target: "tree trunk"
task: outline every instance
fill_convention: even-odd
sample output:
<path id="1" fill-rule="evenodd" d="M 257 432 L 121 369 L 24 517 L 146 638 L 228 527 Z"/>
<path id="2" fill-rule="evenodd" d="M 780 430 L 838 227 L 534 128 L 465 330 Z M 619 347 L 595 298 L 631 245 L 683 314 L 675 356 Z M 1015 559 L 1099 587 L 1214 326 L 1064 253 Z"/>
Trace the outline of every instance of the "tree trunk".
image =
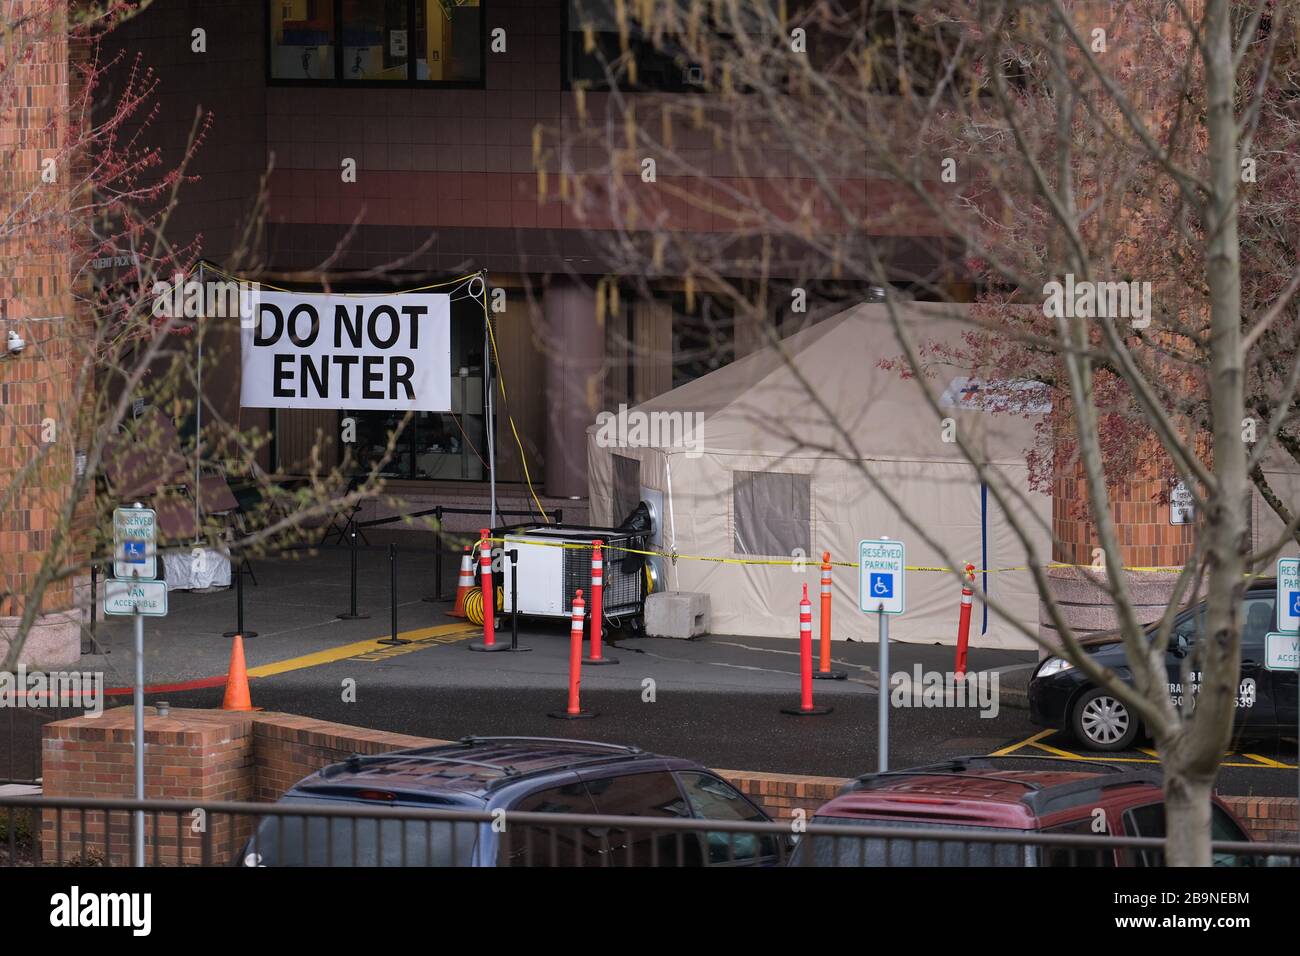
<path id="1" fill-rule="evenodd" d="M 1241 298 L 1237 203 L 1239 174 L 1230 13 L 1228 0 L 1207 0 L 1203 25 L 1207 104 L 1209 191 L 1206 206 L 1206 274 L 1209 291 L 1212 450 L 1215 487 L 1208 489 L 1204 531 L 1207 573 L 1206 625 L 1195 653 L 1203 676 L 1194 711 L 1161 754 L 1166 780 L 1167 858 L 1169 865 L 1210 865 L 1210 795 L 1221 758 L 1231 739 L 1240 667 L 1240 639 L 1247 528 L 1245 509 L 1249 482 L 1240 425 L 1244 410 L 1244 364 L 1241 352 Z"/>
<path id="2" fill-rule="evenodd" d="M 1167 768 L 1164 785 L 1166 813 L 1166 866 L 1209 866 L 1211 862 L 1210 832 L 1213 783 L 1213 778 L 1170 772 Z"/>

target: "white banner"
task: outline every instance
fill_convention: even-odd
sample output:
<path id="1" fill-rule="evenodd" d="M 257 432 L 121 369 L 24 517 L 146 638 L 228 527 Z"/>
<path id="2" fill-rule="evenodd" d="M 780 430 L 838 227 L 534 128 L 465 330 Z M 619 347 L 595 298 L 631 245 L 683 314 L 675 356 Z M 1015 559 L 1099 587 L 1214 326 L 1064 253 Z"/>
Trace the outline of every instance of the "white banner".
<path id="1" fill-rule="evenodd" d="M 423 411 L 450 411 L 450 298 L 449 294 L 351 295 L 256 291 L 248 293 L 254 301 L 241 305 L 242 315 L 257 317 L 241 322 L 242 379 L 241 407 Z"/>

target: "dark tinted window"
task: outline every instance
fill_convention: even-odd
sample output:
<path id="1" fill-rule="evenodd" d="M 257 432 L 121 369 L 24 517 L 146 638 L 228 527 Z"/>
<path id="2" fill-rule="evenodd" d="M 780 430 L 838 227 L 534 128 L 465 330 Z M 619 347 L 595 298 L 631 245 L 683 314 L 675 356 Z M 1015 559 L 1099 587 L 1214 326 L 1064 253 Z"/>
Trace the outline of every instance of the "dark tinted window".
<path id="1" fill-rule="evenodd" d="M 953 840 L 930 840 L 890 839 L 882 837 L 837 837 L 809 834 L 803 836 L 790 862 L 795 866 L 841 867 L 880 866 L 913 867 L 951 866 L 1014 867 L 1026 866 L 1030 852 L 1024 845 L 994 844 L 979 839 L 981 835 L 1024 833 L 1019 830 L 983 827 L 954 827 L 949 824 L 924 823 L 912 820 L 863 820 L 833 817 L 815 817 L 812 822 L 878 828 L 928 829 L 957 830 L 970 836 Z"/>
<path id="2" fill-rule="evenodd" d="M 690 817 L 688 806 L 674 778 L 668 772 L 651 772 L 588 780 L 587 787 L 599 813 L 605 815 L 638 816 L 661 820 L 670 820 Z M 656 830 L 647 828 L 603 828 L 595 836 L 603 842 L 601 851 L 612 865 L 699 865 L 704 862 L 699 835 L 674 833 L 670 830 Z"/>
<path id="3" fill-rule="evenodd" d="M 445 821 L 356 819 L 340 817 L 287 816 L 263 818 L 245 852 L 244 866 L 470 866 L 480 824 Z M 363 806 L 354 806 L 356 812 L 366 812 Z"/>
<path id="4" fill-rule="evenodd" d="M 1044 846 L 1042 854 L 1042 865 L 1050 867 L 1070 867 L 1093 868 L 1115 866 L 1115 856 L 1113 848 L 1092 848 L 1053 846 Z M 1057 834 L 1102 837 L 1109 834 L 1109 826 L 1099 832 L 1093 829 L 1093 821 L 1091 817 L 1086 817 L 1079 820 L 1057 826 L 1043 831 L 1047 835 Z"/>
<path id="5" fill-rule="evenodd" d="M 599 844 L 588 828 L 567 826 L 511 825 L 507 814 L 507 828 L 500 836 L 500 856 L 505 866 L 562 866 L 599 864 Z M 537 792 L 520 799 L 510 810 L 544 813 L 594 814 L 595 808 L 583 784 L 577 781 L 567 785 Z"/>
<path id="6" fill-rule="evenodd" d="M 696 818 L 737 822 L 766 822 L 765 816 L 729 784 L 715 775 L 699 772 L 677 774 L 692 812 Z M 743 833 L 711 832 L 705 834 L 709 863 L 722 863 L 751 861 L 760 857 L 775 857 L 779 851 L 777 841 L 774 836 Z"/>
<path id="7" fill-rule="evenodd" d="M 1275 600 L 1271 595 L 1257 593 L 1248 596 L 1243 603 L 1242 630 L 1242 647 L 1262 648 L 1267 633 L 1272 630 L 1275 618 Z M 1203 603 L 1176 624 L 1171 635 L 1173 644 L 1186 650 L 1197 643 L 1204 631 L 1205 608 Z"/>
<path id="8" fill-rule="evenodd" d="M 1165 810 L 1162 804 L 1151 804 L 1133 809 L 1125 813 L 1126 827 L 1130 835 L 1163 839 L 1166 834 Z M 1218 842 L 1248 842 L 1248 838 L 1226 812 L 1216 805 L 1211 807 L 1211 840 Z M 1159 850 L 1129 850 L 1134 866 L 1164 866 L 1164 853 Z M 1226 853 L 1214 853 L 1212 859 L 1212 866 L 1254 866 L 1257 858 Z"/>

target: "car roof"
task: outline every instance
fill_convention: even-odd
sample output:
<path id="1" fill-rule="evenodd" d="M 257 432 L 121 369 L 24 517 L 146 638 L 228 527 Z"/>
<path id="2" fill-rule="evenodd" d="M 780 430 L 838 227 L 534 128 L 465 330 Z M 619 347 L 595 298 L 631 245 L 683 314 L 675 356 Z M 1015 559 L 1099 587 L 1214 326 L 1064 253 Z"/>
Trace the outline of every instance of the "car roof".
<path id="1" fill-rule="evenodd" d="M 1161 794 L 1160 775 L 1152 770 L 1135 770 L 1111 764 L 1046 757 L 963 757 L 923 767 L 859 776 L 842 793 L 818 810 L 817 815 L 1019 828 L 1034 828 L 1045 816 L 1082 805 L 1096 806 L 1104 791 L 1111 798 L 1122 795 L 1117 791 L 1137 789 Z"/>
<path id="2" fill-rule="evenodd" d="M 367 789 L 397 793 L 406 799 L 450 795 L 485 797 L 495 790 L 527 780 L 575 771 L 648 764 L 663 766 L 667 759 L 632 746 L 556 738 L 508 737 L 465 737 L 456 743 L 388 752 L 374 755 L 355 755 L 327 767 L 297 783 L 293 792 L 345 796 L 351 791 Z M 670 760 L 671 765 L 694 766 L 687 760 Z"/>

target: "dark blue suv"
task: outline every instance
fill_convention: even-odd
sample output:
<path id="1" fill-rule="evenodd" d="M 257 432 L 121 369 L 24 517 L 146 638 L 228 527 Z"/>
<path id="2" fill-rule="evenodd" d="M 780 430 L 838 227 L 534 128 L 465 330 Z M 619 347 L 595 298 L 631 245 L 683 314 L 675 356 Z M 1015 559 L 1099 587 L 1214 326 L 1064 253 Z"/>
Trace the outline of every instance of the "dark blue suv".
<path id="1" fill-rule="evenodd" d="M 504 827 L 492 823 L 311 816 L 266 816 L 241 854 L 244 866 L 430 866 L 777 865 L 783 848 L 772 835 L 594 827 L 509 825 L 509 811 L 646 817 L 649 825 L 687 818 L 768 823 L 767 815 L 713 771 L 691 761 L 646 753 L 635 747 L 551 738 L 469 737 L 453 744 L 348 758 L 301 780 L 280 799 L 279 805 L 355 807 L 359 815 L 376 806 L 507 812 L 498 816 Z"/>

